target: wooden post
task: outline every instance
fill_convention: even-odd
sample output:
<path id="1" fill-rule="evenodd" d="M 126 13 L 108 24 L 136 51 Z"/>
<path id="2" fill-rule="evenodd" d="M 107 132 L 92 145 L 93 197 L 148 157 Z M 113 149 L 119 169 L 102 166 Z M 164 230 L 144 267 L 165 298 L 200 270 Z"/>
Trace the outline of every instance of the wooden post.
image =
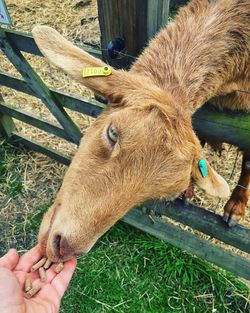
<path id="1" fill-rule="evenodd" d="M 1 109 L 0 112 L 0 137 L 8 138 L 13 134 L 11 133 L 15 130 L 15 126 L 13 121 L 11 117 L 1 112 Z M 0 95 L 0 102 L 4 102 L 4 100 L 1 94 Z"/>
<path id="2" fill-rule="evenodd" d="M 134 60 L 134 58 L 140 53 L 147 43 L 150 38 L 153 37 L 158 30 L 167 23 L 169 10 L 169 4 L 170 0 L 98 0 L 98 9 L 101 34 L 101 45 L 103 50 L 103 59 L 113 66 L 121 68 L 122 67 L 128 68 Z M 118 37 L 124 38 L 125 42 L 125 47 L 123 53 L 130 56 L 125 56 L 122 54 L 116 59 L 111 59 L 105 49 L 107 49 L 109 42 Z"/>
<path id="3" fill-rule="evenodd" d="M 170 3 L 170 10 L 174 10 L 178 9 L 178 7 L 182 6 L 187 4 L 189 0 L 171 0 Z"/>

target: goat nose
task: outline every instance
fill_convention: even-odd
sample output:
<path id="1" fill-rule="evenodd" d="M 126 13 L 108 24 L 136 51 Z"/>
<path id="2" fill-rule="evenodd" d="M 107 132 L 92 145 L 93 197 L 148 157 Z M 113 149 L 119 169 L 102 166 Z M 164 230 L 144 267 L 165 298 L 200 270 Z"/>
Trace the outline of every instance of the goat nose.
<path id="1" fill-rule="evenodd" d="M 74 251 L 73 250 L 69 244 L 66 238 L 60 234 L 56 234 L 54 237 L 53 244 L 54 249 L 57 256 L 60 257 L 69 257 L 74 255 Z"/>

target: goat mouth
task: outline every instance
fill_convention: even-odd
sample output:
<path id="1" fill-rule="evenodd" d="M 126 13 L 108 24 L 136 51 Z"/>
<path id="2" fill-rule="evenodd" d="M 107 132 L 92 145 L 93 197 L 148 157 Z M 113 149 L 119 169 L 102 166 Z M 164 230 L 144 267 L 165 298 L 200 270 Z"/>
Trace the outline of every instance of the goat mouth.
<path id="1" fill-rule="evenodd" d="M 57 263 L 60 262 L 64 262 L 68 261 L 73 258 L 79 256 L 85 256 L 86 253 L 82 252 L 82 253 L 77 252 L 79 253 L 75 253 L 71 255 L 66 256 L 56 255 L 54 256 L 52 261 Z"/>
<path id="2" fill-rule="evenodd" d="M 39 244 L 41 252 L 44 256 L 47 256 L 47 252 L 46 254 L 47 249 L 48 233 L 48 232 L 41 238 L 43 239 L 39 240 Z"/>

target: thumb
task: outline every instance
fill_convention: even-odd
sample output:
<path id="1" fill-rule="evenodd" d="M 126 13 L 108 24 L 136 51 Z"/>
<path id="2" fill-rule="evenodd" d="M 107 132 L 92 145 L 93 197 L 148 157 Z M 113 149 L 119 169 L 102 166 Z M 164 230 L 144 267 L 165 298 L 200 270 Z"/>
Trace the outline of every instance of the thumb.
<path id="1" fill-rule="evenodd" d="M 0 258 L 0 267 L 4 267 L 10 270 L 13 270 L 16 266 L 18 262 L 19 258 L 18 251 L 17 253 L 16 249 L 10 249 L 4 256 Z"/>
<path id="2" fill-rule="evenodd" d="M 25 304 L 23 299 L 22 292 L 20 285 L 17 279 L 13 273 L 9 270 L 6 268 L 0 268 L 0 300 L 1 298 L 0 307 L 0 312 L 4 312 L 5 310 L 6 309 L 11 311 L 12 312 L 18 312 L 25 311 L 24 308 Z"/>

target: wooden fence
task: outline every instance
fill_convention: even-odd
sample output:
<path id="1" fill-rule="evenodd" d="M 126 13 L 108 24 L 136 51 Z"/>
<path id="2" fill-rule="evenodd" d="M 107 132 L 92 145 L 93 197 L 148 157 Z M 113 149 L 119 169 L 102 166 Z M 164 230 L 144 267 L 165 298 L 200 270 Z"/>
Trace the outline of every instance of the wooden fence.
<path id="1" fill-rule="evenodd" d="M 65 108 L 95 117 L 101 112 L 106 105 L 98 102 L 89 103 L 86 99 L 79 97 L 73 97 L 53 89 L 48 88 L 32 68 L 21 52 L 26 52 L 39 56 L 43 56 L 31 36 L 10 30 L 0 29 L 0 48 L 10 61 L 21 74 L 23 79 L 18 78 L 4 72 L 0 72 L 0 85 L 14 89 L 39 98 L 55 117 L 59 123 L 53 123 L 38 117 L 21 109 L 14 108 L 11 104 L 5 102 L 0 93 L 0 134 L 14 144 L 20 144 L 51 157 L 61 163 L 70 164 L 70 158 L 53 149 L 40 144 L 20 134 L 16 130 L 13 119 L 20 120 L 28 124 L 67 140 L 78 145 L 82 134 L 65 110 Z M 240 276 L 250 280 L 250 260 L 238 255 L 175 225 L 163 221 L 160 216 L 166 216 L 182 224 L 190 227 L 220 241 L 244 251 L 250 256 L 250 229 L 239 225 L 229 229 L 219 216 L 202 208 L 190 204 L 185 206 L 182 201 L 178 200 L 173 203 L 161 201 L 150 202 L 129 212 L 122 220 L 136 227 L 187 251 L 205 259 Z M 193 116 L 193 125 L 199 135 L 219 140 L 244 148 L 250 148 L 250 114 L 231 114 L 227 112 L 220 112 L 210 106 L 206 105 Z M 85 50 L 96 57 L 102 58 L 100 51 L 86 47 Z"/>

